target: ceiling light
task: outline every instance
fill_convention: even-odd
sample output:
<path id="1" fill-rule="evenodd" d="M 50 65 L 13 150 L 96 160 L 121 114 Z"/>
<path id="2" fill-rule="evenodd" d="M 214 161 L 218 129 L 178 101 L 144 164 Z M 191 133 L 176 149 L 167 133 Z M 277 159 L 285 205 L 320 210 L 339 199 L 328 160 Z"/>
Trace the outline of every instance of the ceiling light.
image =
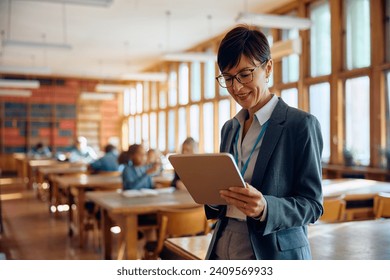
<path id="1" fill-rule="evenodd" d="M 20 80 L 4 79 L 0 79 L 0 87 L 13 88 L 27 88 L 34 89 L 39 88 L 40 84 L 40 82 L 36 80 Z"/>
<path id="2" fill-rule="evenodd" d="M 237 20 L 239 22 L 254 25 L 261 27 L 275 28 L 282 29 L 295 29 L 295 28 L 303 30 L 310 28 L 312 24 L 311 20 L 305 18 L 301 18 L 292 16 L 282 15 L 259 14 L 249 13 L 239 13 Z"/>
<path id="3" fill-rule="evenodd" d="M 83 100 L 96 100 L 103 101 L 114 100 L 115 96 L 113 93 L 107 93 L 89 92 L 83 92 L 80 94 L 80 98 Z"/>
<path id="4" fill-rule="evenodd" d="M 15 47 L 34 48 L 41 48 L 52 49 L 71 50 L 72 46 L 68 44 L 60 43 L 53 43 L 39 42 L 29 41 L 9 40 L 3 40 L 3 46 L 6 47 Z"/>
<path id="5" fill-rule="evenodd" d="M 47 74 L 51 74 L 51 69 L 48 67 L 28 67 L 14 66 L 0 65 L 0 73 L 13 74 L 41 74 L 45 75 Z"/>
<path id="6" fill-rule="evenodd" d="M 216 55 L 212 53 L 198 52 L 186 52 L 182 53 L 173 53 L 165 54 L 162 58 L 166 61 L 170 61 L 189 62 L 201 62 L 216 61 Z"/>
<path id="7" fill-rule="evenodd" d="M 95 88 L 96 91 L 103 92 L 121 92 L 125 90 L 129 89 L 130 86 L 129 85 L 111 84 L 97 84 Z"/>
<path id="8" fill-rule="evenodd" d="M 293 39 L 275 42 L 271 47 L 271 57 L 275 60 L 279 60 L 282 58 L 292 54 L 301 54 L 302 50 L 301 38 L 295 38 L 297 39 Z"/>
<path id="9" fill-rule="evenodd" d="M 99 6 L 106 7 L 110 6 L 113 2 L 113 0 L 27 0 L 29 1 L 44 2 L 48 2 L 62 4 L 73 4 L 77 5 L 94 6 Z"/>
<path id="10" fill-rule="evenodd" d="M 20 97 L 30 97 L 32 94 L 32 92 L 28 90 L 12 90 L 0 89 L 0 96 Z"/>
<path id="11" fill-rule="evenodd" d="M 143 73 L 127 73 L 122 75 L 121 78 L 122 80 L 135 81 L 150 81 L 163 82 L 167 80 L 167 74 L 162 72 L 145 72 Z"/>

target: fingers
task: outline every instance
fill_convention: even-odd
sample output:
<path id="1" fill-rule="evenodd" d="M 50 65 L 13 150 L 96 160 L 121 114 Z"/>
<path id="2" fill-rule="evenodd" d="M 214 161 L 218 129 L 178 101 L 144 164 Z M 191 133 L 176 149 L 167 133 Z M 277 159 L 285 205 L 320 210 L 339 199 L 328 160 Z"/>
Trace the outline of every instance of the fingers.
<path id="1" fill-rule="evenodd" d="M 264 208 L 263 197 L 261 193 L 256 189 L 248 184 L 248 188 L 236 187 L 232 187 L 227 190 L 221 190 L 220 193 L 221 197 L 226 200 L 227 204 L 232 205 L 236 207 L 246 215 L 250 217 L 255 217 L 259 216 L 262 212 Z"/>

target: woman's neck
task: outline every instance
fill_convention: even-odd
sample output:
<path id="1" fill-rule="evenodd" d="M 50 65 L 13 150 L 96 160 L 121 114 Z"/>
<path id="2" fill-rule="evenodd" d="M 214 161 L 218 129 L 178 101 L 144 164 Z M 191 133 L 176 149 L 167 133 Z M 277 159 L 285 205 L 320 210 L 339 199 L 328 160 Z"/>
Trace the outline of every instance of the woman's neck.
<path id="1" fill-rule="evenodd" d="M 249 117 L 249 119 L 253 119 L 255 113 L 265 105 L 272 99 L 273 95 L 267 89 L 267 92 L 263 99 L 262 99 L 253 107 L 248 109 Z"/>

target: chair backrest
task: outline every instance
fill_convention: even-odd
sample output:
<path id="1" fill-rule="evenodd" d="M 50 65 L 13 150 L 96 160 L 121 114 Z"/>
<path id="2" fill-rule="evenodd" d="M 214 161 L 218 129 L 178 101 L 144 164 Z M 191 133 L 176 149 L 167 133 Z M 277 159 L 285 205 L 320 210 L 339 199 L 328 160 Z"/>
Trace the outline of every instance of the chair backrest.
<path id="1" fill-rule="evenodd" d="M 380 217 L 389 218 L 390 216 L 390 193 L 380 193 L 375 197 L 374 202 L 374 208 L 375 218 L 382 218 Z"/>
<path id="2" fill-rule="evenodd" d="M 340 197 L 335 197 L 324 199 L 323 205 L 324 209 L 324 212 L 320 219 L 320 221 L 327 222 L 338 222 L 343 221 L 345 217 L 346 203 L 343 196 L 338 196 Z"/>
<path id="3" fill-rule="evenodd" d="M 180 209 L 164 209 L 157 212 L 157 216 L 159 227 L 159 231 L 157 245 L 154 253 L 157 257 L 162 250 L 164 245 L 164 240 L 167 238 L 172 237 L 193 236 L 199 234 L 205 234 L 209 232 L 209 225 L 206 218 L 203 205 L 199 207 L 188 208 Z"/>

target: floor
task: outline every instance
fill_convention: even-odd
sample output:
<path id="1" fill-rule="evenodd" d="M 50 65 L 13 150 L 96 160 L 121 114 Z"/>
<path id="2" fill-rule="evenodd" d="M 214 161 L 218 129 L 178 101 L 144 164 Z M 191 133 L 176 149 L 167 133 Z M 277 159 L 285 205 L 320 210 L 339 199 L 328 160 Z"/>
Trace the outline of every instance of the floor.
<path id="1" fill-rule="evenodd" d="M 0 253 L 5 254 L 6 259 L 17 260 L 92 260 L 101 259 L 98 237 L 89 234 L 86 248 L 80 249 L 77 244 L 77 236 L 69 237 L 67 234 L 68 230 L 67 223 L 67 212 L 63 212 L 57 217 L 50 213 L 47 201 L 38 198 L 34 190 L 29 190 L 22 184 L 16 184 L 11 186 L 5 186 L 1 187 L 2 203 L 3 231 L 0 235 Z"/>

